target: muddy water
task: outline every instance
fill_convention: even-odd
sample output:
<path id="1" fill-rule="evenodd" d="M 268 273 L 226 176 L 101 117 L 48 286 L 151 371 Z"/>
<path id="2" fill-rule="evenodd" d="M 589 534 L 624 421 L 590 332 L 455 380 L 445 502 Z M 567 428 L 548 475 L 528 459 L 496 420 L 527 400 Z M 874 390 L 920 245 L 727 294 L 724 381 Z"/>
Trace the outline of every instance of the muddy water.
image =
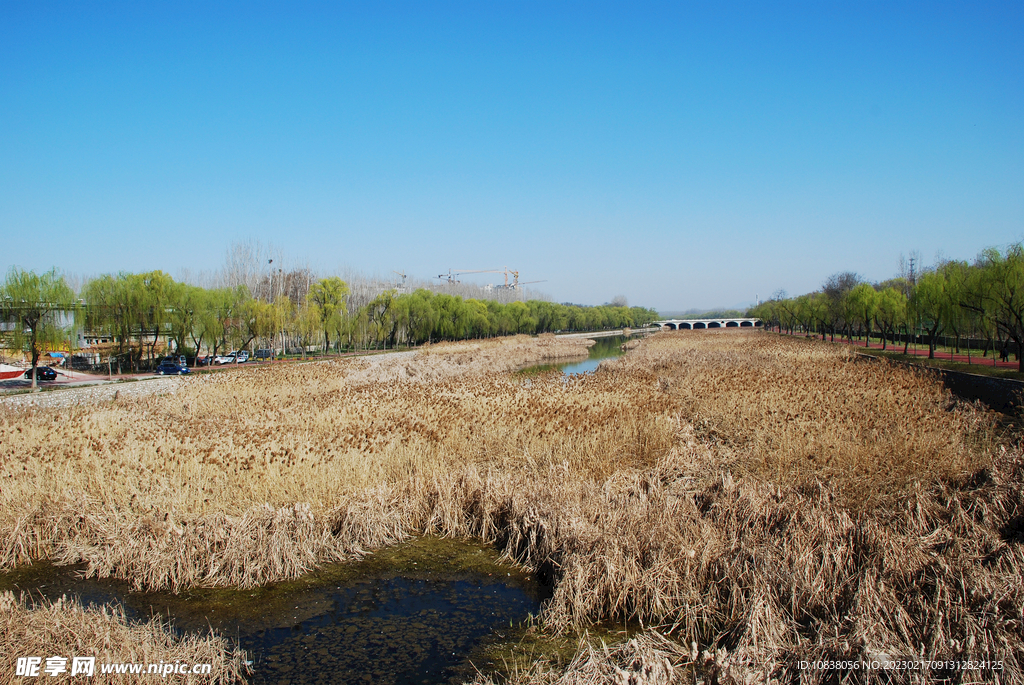
<path id="1" fill-rule="evenodd" d="M 491 664 L 489 655 L 520 639 L 530 616 L 536 614 L 549 592 L 527 573 L 498 563 L 495 549 L 459 541 L 423 538 L 376 553 L 359 562 L 333 565 L 298 580 L 251 590 L 198 589 L 177 595 L 166 593 L 130 593 L 125 582 L 79 578 L 81 569 L 38 564 L 0 576 L 0 589 L 29 590 L 34 596 L 55 599 L 63 594 L 79 597 L 84 604 L 121 603 L 131 618 L 144 619 L 156 613 L 170 619 L 177 631 L 206 633 L 210 628 L 242 645 L 253 660 L 252 683 L 352 683 L 423 684 L 462 682 L 472 678 L 476 668 L 486 671 L 501 664 Z"/>

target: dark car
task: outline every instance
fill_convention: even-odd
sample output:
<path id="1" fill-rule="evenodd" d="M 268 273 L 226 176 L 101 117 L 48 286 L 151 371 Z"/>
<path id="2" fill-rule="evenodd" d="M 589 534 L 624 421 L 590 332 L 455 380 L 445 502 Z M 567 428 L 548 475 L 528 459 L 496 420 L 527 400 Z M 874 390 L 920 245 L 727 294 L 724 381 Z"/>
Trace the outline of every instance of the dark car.
<path id="1" fill-rule="evenodd" d="M 55 370 L 49 367 L 36 367 L 36 379 L 48 381 L 56 380 L 57 374 Z M 24 374 L 24 378 L 28 379 L 32 379 L 32 369 L 28 369 Z"/>
<path id="2" fill-rule="evenodd" d="M 161 375 L 181 375 L 190 373 L 190 371 L 187 367 L 170 360 L 162 361 L 155 371 L 156 374 Z"/>

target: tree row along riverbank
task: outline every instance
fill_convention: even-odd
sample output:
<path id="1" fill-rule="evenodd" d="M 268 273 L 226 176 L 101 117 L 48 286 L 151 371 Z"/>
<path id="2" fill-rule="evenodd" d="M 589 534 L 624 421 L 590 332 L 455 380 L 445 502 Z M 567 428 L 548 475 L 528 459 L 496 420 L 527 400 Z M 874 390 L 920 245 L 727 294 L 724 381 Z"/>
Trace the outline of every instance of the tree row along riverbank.
<path id="1" fill-rule="evenodd" d="M 176 590 L 198 585 L 251 587 L 301 575 L 324 563 L 352 558 L 421 533 L 494 541 L 509 559 L 532 569 L 553 586 L 537 624 L 551 633 L 571 633 L 600 621 L 642 621 L 645 631 L 604 651 L 584 644 L 571 663 L 544 660 L 542 650 L 506 676 L 519 683 L 577 682 L 589 678 L 717 677 L 720 682 L 829 681 L 836 673 L 801 670 L 800 661 L 827 659 L 884 661 L 917 655 L 934 660 L 967 657 L 992 663 L 971 675 L 998 682 L 1019 680 L 1022 655 L 1021 451 L 1014 436 L 1001 434 L 990 414 L 959 402 L 928 374 L 886 363 L 864 363 L 847 349 L 747 332 L 689 331 L 654 335 L 594 374 L 565 379 L 556 373 L 522 378 L 511 371 L 539 359 L 586 355 L 580 341 L 518 338 L 435 346 L 408 357 L 261 368 L 182 382 L 174 394 L 79 406 L 63 412 L 30 407 L 0 416 L 0 560 L 6 568 L 36 559 L 85 564 L 89 574 L 124 578 L 139 588 Z M 65 625 L 83 623 L 81 610 L 35 609 L 7 598 L 4 645 L 11 645 L 18 625 L 38 625 L 40 611 L 64 611 Z M 225 681 L 242 673 L 229 642 L 219 642 Z M 924 683 L 963 679 L 961 672 L 936 669 L 915 674 Z M 58 650 L 61 634 L 40 630 L 34 644 Z M 118 651 L 95 636 L 95 650 Z"/>
<path id="2" fill-rule="evenodd" d="M 623 297 L 610 304 L 586 306 L 527 299 L 517 285 L 505 291 L 513 300 L 502 297 L 465 298 L 457 293 L 419 288 L 412 290 L 381 284 L 353 289 L 338 276 L 315 278 L 309 272 L 289 275 L 291 286 L 278 291 L 261 281 L 211 288 L 175 281 L 163 272 L 107 274 L 87 281 L 76 292 L 56 270 L 40 274 L 13 267 L 0 285 L 0 323 L 12 324 L 0 330 L 0 358 L 26 356 L 34 369 L 44 352 L 73 353 L 72 365 L 79 369 L 112 372 L 152 370 L 164 353 L 186 358 L 191 366 L 206 351 L 206 363 L 230 350 L 247 350 L 261 358 L 302 355 L 319 350 L 338 353 L 518 334 L 538 334 L 568 331 L 590 331 L 646 325 L 657 318 L 657 311 L 642 307 L 628 307 Z"/>
<path id="3" fill-rule="evenodd" d="M 1017 356 L 1017 371 L 1024 373 L 1024 299 L 1021 295 L 1024 278 L 1024 244 L 1016 242 L 1003 249 L 991 248 L 982 251 L 973 262 L 940 259 L 933 267 L 917 271 L 912 257 L 908 269 L 902 262 L 899 277 L 872 284 L 851 272 L 837 273 L 828 278 L 818 291 L 791 298 L 783 291 L 776 292 L 770 300 L 758 304 L 748 314 L 762 319 L 767 327 L 791 332 L 815 333 L 824 337 L 876 336 L 882 344 L 902 342 L 906 349 L 908 342 L 927 344 L 929 357 L 934 357 L 938 345 L 950 342 L 957 353 L 974 349 L 995 355 L 997 348 L 1004 362 L 1012 350 Z"/>

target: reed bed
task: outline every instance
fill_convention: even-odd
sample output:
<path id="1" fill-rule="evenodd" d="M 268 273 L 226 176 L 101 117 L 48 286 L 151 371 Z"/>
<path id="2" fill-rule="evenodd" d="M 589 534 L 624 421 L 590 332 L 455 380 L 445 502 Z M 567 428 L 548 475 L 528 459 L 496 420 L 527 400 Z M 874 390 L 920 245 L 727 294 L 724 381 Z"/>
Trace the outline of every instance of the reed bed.
<path id="1" fill-rule="evenodd" d="M 719 335 L 712 346 L 697 336 L 683 335 L 652 340 L 624 363 L 635 370 L 660 369 L 659 380 L 682 404 L 683 412 L 701 440 L 715 446 L 715 459 L 737 476 L 752 475 L 775 483 L 811 487 L 824 481 L 837 485 L 848 506 L 872 506 L 884 500 L 901 499 L 911 484 L 976 473 L 990 462 L 994 426 L 990 415 L 958 404 L 929 372 L 869 361 L 848 351 L 797 339 L 790 345 L 770 336 Z"/>
<path id="2" fill-rule="evenodd" d="M 88 573 L 125 578 L 141 589 L 179 589 L 197 584 L 251 586 L 302 574 L 324 562 L 351 558 L 419 533 L 474 537 L 498 543 L 510 559 L 530 566 L 555 586 L 540 622 L 549 631 L 581 630 L 597 621 L 632 620 L 650 627 L 636 642 L 598 651 L 588 644 L 568 669 L 543 664 L 513 677 L 516 682 L 680 682 L 696 674 L 729 682 L 868 682 L 879 674 L 799 670 L 800 660 L 967 657 L 1002 661 L 1003 670 L 897 673 L 917 682 L 1023 682 L 1022 452 L 981 408 L 957 403 L 929 376 L 883 363 L 867 363 L 829 346 L 741 331 L 699 331 L 657 335 L 594 375 L 564 380 L 557 374 L 523 377 L 509 372 L 540 357 L 577 356 L 586 349 L 550 339 L 444 346 L 378 363 L 358 360 L 250 370 L 186 382 L 176 394 L 81 407 L 60 413 L 29 408 L 0 417 L 0 562 L 7 567 L 37 559 L 88 564 Z"/>

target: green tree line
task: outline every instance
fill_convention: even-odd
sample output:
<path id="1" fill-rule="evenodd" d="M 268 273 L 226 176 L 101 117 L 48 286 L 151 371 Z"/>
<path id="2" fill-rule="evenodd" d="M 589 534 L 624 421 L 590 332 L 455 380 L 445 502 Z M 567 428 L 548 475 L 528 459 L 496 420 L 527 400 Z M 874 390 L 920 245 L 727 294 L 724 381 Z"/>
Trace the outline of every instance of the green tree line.
<path id="1" fill-rule="evenodd" d="M 921 338 L 929 347 L 929 357 L 933 359 L 939 336 L 951 338 L 957 352 L 965 340 L 983 340 L 985 355 L 999 343 L 1013 348 L 1019 361 L 1019 371 L 1024 370 L 1024 246 L 1016 242 L 1005 249 L 989 248 L 972 261 L 944 261 L 918 274 L 912 272 L 875 284 L 864 283 L 856 274 L 845 272 L 830 277 L 818 291 L 790 298 L 782 292 L 748 311 L 748 316 L 760 317 L 766 326 L 789 332 L 801 332 L 829 337 L 876 337 L 884 348 L 902 341 L 905 353 L 911 339 Z"/>
<path id="2" fill-rule="evenodd" d="M 587 331 L 645 325 L 658 318 L 653 309 L 612 305 L 584 306 L 535 300 L 507 302 L 474 299 L 420 289 L 408 294 L 385 289 L 360 307 L 349 302 L 349 285 L 336 275 L 311 281 L 304 297 L 283 292 L 272 300 L 252 296 L 247 286 L 208 288 L 176 281 L 164 272 L 106 274 L 87 281 L 76 297 L 56 270 L 41 276 L 13 267 L 3 286 L 3 316 L 12 348 L 32 350 L 35 365 L 41 340 L 70 335 L 74 326 L 89 335 L 103 335 L 113 341 L 117 358 L 135 369 L 152 364 L 166 347 L 186 356 L 258 348 L 280 351 L 387 349 L 395 346 L 523 333 L 530 334 L 560 331 Z"/>

